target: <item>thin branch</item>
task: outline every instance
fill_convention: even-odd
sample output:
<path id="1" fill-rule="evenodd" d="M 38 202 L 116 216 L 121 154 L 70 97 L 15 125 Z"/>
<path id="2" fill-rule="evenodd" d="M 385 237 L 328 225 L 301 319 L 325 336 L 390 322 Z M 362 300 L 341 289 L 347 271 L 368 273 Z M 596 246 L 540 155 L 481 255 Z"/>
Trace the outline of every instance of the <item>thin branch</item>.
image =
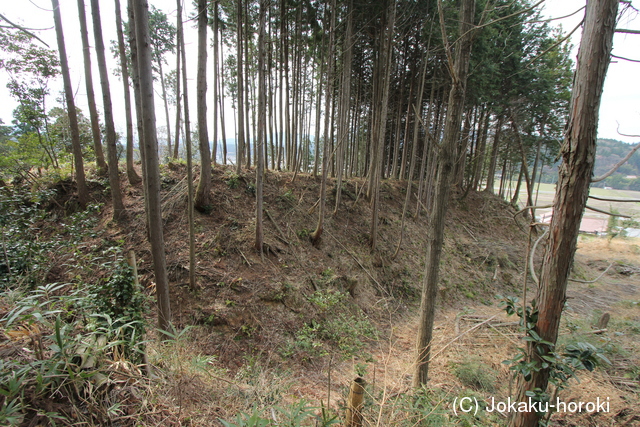
<path id="1" fill-rule="evenodd" d="M 611 264 L 595 279 L 590 281 L 585 281 L 576 279 L 572 279 L 570 278 L 567 280 L 574 282 L 588 284 L 597 282 L 600 278 L 604 276 L 607 272 L 613 265 L 613 263 L 609 263 Z"/>
<path id="2" fill-rule="evenodd" d="M 595 200 L 612 202 L 631 203 L 640 203 L 640 199 L 615 199 L 603 198 L 590 195 L 588 197 Z"/>
<path id="3" fill-rule="evenodd" d="M 619 33 L 636 34 L 640 34 L 640 30 L 626 29 L 617 29 L 616 28 L 615 33 Z"/>
<path id="4" fill-rule="evenodd" d="M 632 149 L 629 152 L 625 157 L 612 167 L 613 168 L 600 177 L 594 178 L 591 181 L 591 183 L 594 183 L 602 181 L 611 175 L 621 166 L 628 161 L 633 154 L 640 148 L 640 143 L 639 143 Z"/>
<path id="5" fill-rule="evenodd" d="M 549 234 L 549 229 L 547 228 L 544 233 L 540 235 L 540 236 L 536 241 L 533 246 L 530 253 L 529 264 L 530 273 L 535 283 L 539 286 L 539 280 L 535 272 L 534 260 L 534 256 L 536 251 L 537 246 L 542 239 Z"/>
<path id="6" fill-rule="evenodd" d="M 424 122 L 417 109 L 415 105 L 412 105 L 415 113 L 415 115 L 422 126 L 427 136 L 438 148 L 439 149 L 441 148 L 441 144 L 437 141 L 428 128 Z"/>
<path id="7" fill-rule="evenodd" d="M 0 14 L 0 18 L 4 20 L 8 23 L 14 28 L 15 28 L 36 39 L 42 43 L 46 46 L 49 47 L 49 45 L 37 36 L 28 30 L 26 28 L 14 23 L 4 16 L 4 15 Z"/>
<path id="8" fill-rule="evenodd" d="M 539 23 L 550 22 L 556 20 L 561 20 L 572 16 L 580 12 L 586 8 L 586 6 L 583 6 L 574 12 L 564 16 L 554 18 L 544 19 L 546 20 L 531 21 L 531 23 Z"/>
<path id="9" fill-rule="evenodd" d="M 379 288 L 382 293 L 389 295 L 388 291 L 376 280 L 373 276 L 363 265 L 356 256 L 343 245 L 341 241 L 329 232 L 325 230 L 325 232 L 337 242 L 355 261 L 369 277 Z"/>
<path id="10" fill-rule="evenodd" d="M 595 208 L 591 207 L 587 205 L 586 208 L 591 210 L 597 212 L 611 216 L 616 217 L 631 219 L 631 217 L 629 216 L 609 212 Z"/>
<path id="11" fill-rule="evenodd" d="M 624 57 L 615 55 L 612 54 L 611 57 L 618 59 L 619 59 L 631 62 L 640 63 L 640 60 L 637 60 Z"/>
<path id="12" fill-rule="evenodd" d="M 445 52 L 447 59 L 447 67 L 451 75 L 454 85 L 457 81 L 457 76 L 454 69 L 454 62 L 453 58 L 451 54 L 451 47 L 447 37 L 442 4 L 442 0 L 438 0 L 437 4 L 439 15 L 439 19 L 441 34 L 445 47 Z"/>
<path id="13" fill-rule="evenodd" d="M 548 204 L 550 205 L 534 206 L 527 206 L 522 209 L 514 214 L 513 216 L 514 218 L 523 213 L 527 210 L 532 209 L 530 210 L 540 209 L 544 209 L 551 208 L 555 205 L 552 204 Z"/>
<path id="14" fill-rule="evenodd" d="M 36 4 L 33 0 L 29 0 L 30 3 L 35 7 L 41 10 L 48 12 L 53 12 L 53 9 L 50 9 L 44 8 Z"/>
<path id="15" fill-rule="evenodd" d="M 577 26 L 562 38 L 552 45 L 547 49 L 532 59 L 527 63 L 525 65 L 522 71 L 518 71 L 509 76 L 510 78 L 520 73 L 528 68 L 532 64 L 538 60 L 543 56 L 563 43 L 567 40 L 582 26 L 584 22 L 584 17 Z"/>
<path id="16" fill-rule="evenodd" d="M 488 323 L 499 315 L 495 315 L 482 322 L 475 325 L 469 329 L 462 333 L 458 335 L 453 339 L 436 352 L 429 358 L 432 361 L 439 355 L 452 344 L 464 336 L 471 332 Z"/>
<path id="17" fill-rule="evenodd" d="M 619 126 L 618 124 L 617 133 L 621 136 L 622 136 L 634 138 L 640 138 L 640 135 L 625 134 L 620 132 L 619 130 Z"/>
<path id="18" fill-rule="evenodd" d="M 496 23 L 510 18 L 516 16 L 532 11 L 547 0 L 542 0 L 528 8 L 513 13 L 479 25 L 475 26 L 470 30 L 468 32 L 474 31 Z M 543 21 L 530 21 L 533 22 L 545 22 Z M 466 33 L 459 37 L 462 38 Z M 560 18 L 553 18 L 556 19 L 562 19 Z M 579 10 L 576 12 L 574 14 L 580 11 Z M 580 8 L 584 9 L 585 7 Z"/>

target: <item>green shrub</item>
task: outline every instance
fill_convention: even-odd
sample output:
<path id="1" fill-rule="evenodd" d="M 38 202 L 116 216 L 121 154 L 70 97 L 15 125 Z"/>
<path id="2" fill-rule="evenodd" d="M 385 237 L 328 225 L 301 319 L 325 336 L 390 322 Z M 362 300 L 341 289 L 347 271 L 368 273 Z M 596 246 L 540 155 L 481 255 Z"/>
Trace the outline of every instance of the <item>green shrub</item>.
<path id="1" fill-rule="evenodd" d="M 483 362 L 478 357 L 474 357 L 453 365 L 453 374 L 467 387 L 475 389 L 480 391 L 484 391 L 492 393 L 496 391 L 496 383 L 498 375 L 498 372 Z"/>

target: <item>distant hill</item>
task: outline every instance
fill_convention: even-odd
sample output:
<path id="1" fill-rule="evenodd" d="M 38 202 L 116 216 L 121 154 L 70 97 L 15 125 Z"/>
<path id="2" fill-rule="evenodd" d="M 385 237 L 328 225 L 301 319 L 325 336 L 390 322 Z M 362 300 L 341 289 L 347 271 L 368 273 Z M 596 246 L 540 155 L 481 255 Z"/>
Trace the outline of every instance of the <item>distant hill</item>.
<path id="1" fill-rule="evenodd" d="M 621 190 L 629 190 L 640 191 L 640 149 L 632 155 L 632 157 L 613 174 L 603 181 L 594 184 L 594 186 L 599 188 L 608 187 Z M 634 145 L 611 139 L 598 139 L 596 157 L 594 176 L 597 177 L 601 176 L 607 172 L 625 157 L 633 147 Z M 557 167 L 559 163 L 554 164 L 556 165 L 546 166 L 543 171 L 542 182 L 549 183 L 553 183 L 557 181 Z"/>
<path id="2" fill-rule="evenodd" d="M 612 175 L 603 181 L 593 185 L 599 187 L 611 187 L 617 189 L 631 190 L 640 191 L 640 149 L 624 164 Z M 595 168 L 594 174 L 596 177 L 604 174 L 625 157 L 633 147 L 633 145 L 611 139 L 598 139 Z"/>

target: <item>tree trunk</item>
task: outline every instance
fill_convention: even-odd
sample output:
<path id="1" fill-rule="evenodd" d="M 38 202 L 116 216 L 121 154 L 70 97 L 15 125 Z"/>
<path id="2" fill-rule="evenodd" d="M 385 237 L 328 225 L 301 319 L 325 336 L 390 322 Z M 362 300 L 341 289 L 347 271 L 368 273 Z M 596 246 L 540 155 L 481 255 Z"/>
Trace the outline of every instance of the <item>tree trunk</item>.
<path id="1" fill-rule="evenodd" d="M 177 43 L 176 50 L 176 116 L 175 135 L 173 149 L 173 153 L 168 154 L 174 159 L 179 159 L 179 142 L 180 138 L 181 118 L 181 104 L 182 100 L 181 85 L 181 48 L 180 43 Z M 177 18 L 181 20 L 181 17 Z"/>
<path id="2" fill-rule="evenodd" d="M 243 71 L 244 79 L 244 90 L 245 124 L 246 128 L 245 133 L 245 164 L 248 171 L 251 167 L 251 125 L 250 114 L 251 104 L 250 100 L 251 88 L 251 77 L 250 73 L 251 69 L 249 65 L 250 58 L 249 51 L 249 44 L 250 38 L 243 35 L 244 61 L 245 67 Z M 239 1 L 244 7 L 244 11 L 239 17 L 239 21 L 245 30 L 249 28 L 248 13 L 248 1 L 243 2 Z"/>
<path id="3" fill-rule="evenodd" d="M 213 74 L 214 72 L 213 81 L 213 144 L 212 161 L 215 166 L 217 164 L 218 144 L 218 118 L 219 114 L 218 105 L 218 81 L 219 77 L 218 72 L 219 68 L 218 63 L 218 6 L 219 2 L 215 0 L 213 7 Z"/>
<path id="4" fill-rule="evenodd" d="M 142 180 L 135 170 L 133 156 L 134 152 L 133 147 L 133 128 L 132 117 L 131 100 L 129 88 L 129 73 L 127 60 L 125 52 L 124 39 L 122 28 L 120 0 L 115 0 L 117 34 L 118 40 L 118 49 L 123 81 L 125 106 L 126 124 L 126 167 L 129 183 L 133 186 L 139 184 Z"/>
<path id="5" fill-rule="evenodd" d="M 504 117 L 501 113 L 498 118 L 495 130 L 494 138 L 491 155 L 490 161 L 487 174 L 487 181 L 485 191 L 491 194 L 494 194 L 495 179 L 495 175 L 498 157 L 500 139 Z"/>
<path id="6" fill-rule="evenodd" d="M 194 194 L 192 170 L 192 148 L 188 94 L 187 77 L 186 73 L 187 69 L 183 27 L 182 22 L 182 0 L 176 0 L 178 17 L 177 21 L 178 52 L 181 56 L 182 68 L 182 77 L 184 89 L 185 140 L 187 168 L 187 185 L 188 193 L 187 208 L 189 228 L 189 288 L 194 292 L 197 288 L 195 273 L 196 268 L 195 253 L 195 235 L 194 212 Z"/>
<path id="7" fill-rule="evenodd" d="M 326 205 L 326 182 L 329 165 L 330 151 L 329 153 L 330 123 L 331 102 L 333 83 L 334 54 L 336 10 L 336 0 L 332 0 L 330 10 L 330 14 L 328 64 L 328 70 L 325 91 L 325 106 L 324 129 L 323 154 L 322 165 L 322 173 L 320 194 L 318 222 L 315 230 L 310 236 L 310 240 L 314 245 L 318 245 L 321 240 L 324 228 L 324 221 Z"/>
<path id="8" fill-rule="evenodd" d="M 482 126 L 482 130 L 478 148 L 476 152 L 473 175 L 472 180 L 470 187 L 473 191 L 478 191 L 480 183 L 482 180 L 482 175 L 485 161 L 486 143 L 488 136 L 488 132 L 490 121 L 491 114 L 488 108 L 486 107 L 484 124 Z"/>
<path id="9" fill-rule="evenodd" d="M 264 147 L 266 140 L 266 97 L 265 66 L 265 19 L 267 4 L 267 0 L 260 0 L 259 13 L 258 65 L 258 119 L 256 153 L 257 160 L 256 179 L 256 231 L 255 246 L 262 257 L 263 253 L 263 183 L 264 165 L 265 161 L 264 156 Z"/>
<path id="10" fill-rule="evenodd" d="M 207 5 L 207 0 L 198 0 L 198 57 L 197 80 L 197 110 L 198 134 L 201 168 L 200 178 L 195 197 L 194 204 L 195 208 L 202 212 L 208 212 L 211 208 L 211 200 L 210 196 L 211 182 L 211 154 L 208 136 L 206 108 L 207 110 L 206 97 L 207 86 L 206 79 L 207 41 L 207 28 L 208 24 Z"/>
<path id="11" fill-rule="evenodd" d="M 422 113 L 422 101 L 424 92 L 424 88 L 426 80 L 427 65 L 429 61 L 426 54 L 423 59 L 424 64 L 421 73 L 421 77 L 420 88 L 416 102 L 414 105 L 414 124 L 413 131 L 412 150 L 409 169 L 409 174 L 407 178 L 407 185 L 400 226 L 400 237 L 392 258 L 395 259 L 399 252 L 402 244 L 404 231 L 404 224 L 413 189 L 412 184 L 414 176 L 415 166 L 416 161 L 419 129 L 419 123 Z M 433 88 L 431 94 L 431 101 L 433 101 Z M 409 115 L 407 115 L 407 123 L 409 120 Z M 405 141 L 409 140 L 405 135 Z M 407 148 L 405 145 L 404 149 L 406 152 Z M 404 159 L 406 156 L 402 155 Z M 401 173 L 401 179 L 403 174 Z"/>
<path id="12" fill-rule="evenodd" d="M 222 143 L 223 159 L 223 164 L 226 165 L 227 163 L 227 145 L 226 136 L 224 100 L 224 52 L 223 43 L 221 39 L 220 43 L 222 48 L 220 50 L 222 56 L 219 62 L 220 68 L 220 73 L 218 74 L 219 88 L 219 106 L 221 126 Z"/>
<path id="13" fill-rule="evenodd" d="M 142 110 L 143 114 L 143 142 L 146 155 L 146 175 L 144 181 L 147 188 L 146 195 L 148 199 L 149 234 L 155 279 L 158 308 L 158 326 L 161 331 L 170 331 L 171 325 L 171 314 L 168 283 L 163 235 L 163 226 L 160 196 L 160 180 L 158 154 L 158 147 L 155 123 L 154 94 L 151 61 L 151 53 L 149 45 L 148 6 L 147 0 L 134 0 L 134 18 L 136 22 L 136 33 L 138 56 L 138 73 L 140 81 Z"/>
<path id="14" fill-rule="evenodd" d="M 133 14 L 134 6 L 132 0 L 127 0 L 127 14 L 129 19 L 128 38 L 128 43 L 130 48 L 131 64 L 133 64 L 130 71 L 133 84 L 134 101 L 136 112 L 136 122 L 139 145 L 138 144 L 141 160 L 141 165 L 143 182 L 147 175 L 146 170 L 146 158 L 144 148 L 142 141 L 143 134 L 142 105 L 142 98 L 137 63 L 138 63 L 137 44 L 137 40 L 134 13 Z M 146 196 L 147 186 L 143 183 L 143 193 L 145 194 L 144 201 L 145 205 L 147 234 L 148 235 L 149 220 L 148 215 L 149 210 L 148 203 L 148 197 Z"/>
<path id="15" fill-rule="evenodd" d="M 560 165 L 554 205 L 554 212 L 549 231 L 549 239 L 545 253 L 537 298 L 538 318 L 534 329 L 543 340 L 556 344 L 561 315 L 566 299 L 566 291 L 568 278 L 575 253 L 580 224 L 588 196 L 595 158 L 598 115 L 603 87 L 610 59 L 619 0 L 596 0 L 587 2 L 586 16 L 573 87 L 569 121 L 565 133 L 565 139 L 560 152 L 563 161 Z M 541 368 L 539 372 L 532 371 L 531 381 L 519 381 L 517 401 L 527 401 L 526 393 L 537 388 L 544 392 L 547 388 L 550 371 Z M 517 412 L 509 424 L 514 427 L 536 427 L 542 415 L 536 412 Z M 528 345 L 528 359 L 541 364 L 541 357 L 551 351 L 547 346 Z M 536 352 L 536 347 L 542 347 L 540 352 Z"/>
<path id="16" fill-rule="evenodd" d="M 170 119 L 166 89 L 163 69 L 162 64 L 162 57 L 158 54 L 156 57 L 156 61 L 158 68 L 160 79 L 162 93 L 162 97 L 164 106 L 165 116 L 167 131 L 166 129 L 167 141 L 167 157 L 171 158 L 172 148 L 171 127 L 170 123 Z"/>
<path id="17" fill-rule="evenodd" d="M 242 33 L 242 21 L 243 9 L 241 0 L 237 0 L 237 40 L 236 44 L 237 52 L 237 111 L 237 128 L 236 169 L 236 173 L 240 175 L 242 168 L 242 164 L 244 160 L 245 144 L 245 122 L 244 91 L 243 62 Z"/>
<path id="18" fill-rule="evenodd" d="M 83 49 L 84 71 L 87 94 L 88 105 L 90 116 L 92 135 L 98 175 L 102 176 L 107 174 L 108 168 L 107 164 L 105 160 L 102 147 L 99 117 L 96 105 L 95 96 L 93 85 L 90 51 L 86 18 L 86 14 L 84 0 L 78 0 L 78 6 L 81 34 L 81 38 Z"/>
<path id="19" fill-rule="evenodd" d="M 380 111 L 373 125 L 375 131 L 372 143 L 373 152 L 371 169 L 372 213 L 372 218 L 370 228 L 369 244 L 372 250 L 376 250 L 379 218 L 380 183 L 383 173 L 383 167 L 384 143 L 385 139 L 388 110 L 391 74 L 393 40 L 395 24 L 395 11 L 396 9 L 395 0 L 391 0 L 387 8 L 387 16 L 384 34 L 382 40 L 380 59 L 380 63 L 381 69 L 379 74 L 381 87 Z"/>
<path id="20" fill-rule="evenodd" d="M 313 172 L 313 176 L 316 177 L 318 172 L 320 153 L 320 125 L 322 106 L 322 90 L 323 86 L 322 84 L 324 73 L 325 62 L 323 60 L 324 44 L 325 38 L 323 33 L 322 47 L 320 57 L 320 67 L 317 82 L 317 91 L 315 129 L 314 145 L 315 153 Z"/>
<path id="21" fill-rule="evenodd" d="M 518 175 L 518 179 L 516 181 L 516 186 L 513 193 L 511 196 L 510 204 L 513 206 L 517 207 L 518 206 L 518 202 L 519 194 L 526 167 L 526 164 L 523 162 L 521 162 L 520 170 Z"/>
<path id="22" fill-rule="evenodd" d="M 351 91 L 352 60 L 353 54 L 353 28 L 352 18 L 353 0 L 350 0 L 347 11 L 347 26 L 344 41 L 344 53 L 342 79 L 342 85 L 340 93 L 340 99 L 338 123 L 338 136 L 336 158 L 337 179 L 336 188 L 336 199 L 334 211 L 334 216 L 338 211 L 341 202 L 345 157 L 345 146 L 348 140 Z"/>
<path id="23" fill-rule="evenodd" d="M 438 154 L 438 167 L 433 206 L 428 227 L 428 235 L 427 252 L 420 311 L 420 319 L 417 343 L 416 371 L 413 380 L 414 387 L 418 387 L 427 383 L 430 358 L 432 335 L 435 316 L 435 303 L 438 291 L 439 266 L 444 238 L 444 223 L 447 211 L 455 158 L 455 150 L 459 136 L 465 97 L 465 93 L 472 43 L 472 32 L 475 7 L 475 0 L 462 0 L 460 11 L 461 20 L 459 26 L 461 36 L 456 47 L 454 63 L 449 60 L 449 66 L 452 82 L 450 91 L 443 139 Z M 444 17 L 441 16 L 442 30 L 444 34 Z M 441 0 L 439 0 L 439 8 L 441 13 Z"/>
<path id="24" fill-rule="evenodd" d="M 71 135 L 74 164 L 76 171 L 76 179 L 78 191 L 78 203 L 83 210 L 88 202 L 89 194 L 86 184 L 83 160 L 79 132 L 77 116 L 67 58 L 59 3 L 58 0 L 52 0 L 52 5 L 54 17 L 58 48 L 64 85 L 64 90 Z"/>
<path id="25" fill-rule="evenodd" d="M 116 135 L 112 110 L 112 106 L 104 46 L 101 23 L 99 4 L 99 0 L 91 0 L 91 4 L 94 34 L 96 45 L 96 49 L 103 99 L 108 153 L 109 179 L 113 204 L 113 216 L 114 220 L 118 220 L 124 215 L 125 211 L 120 186 L 116 140 Z"/>

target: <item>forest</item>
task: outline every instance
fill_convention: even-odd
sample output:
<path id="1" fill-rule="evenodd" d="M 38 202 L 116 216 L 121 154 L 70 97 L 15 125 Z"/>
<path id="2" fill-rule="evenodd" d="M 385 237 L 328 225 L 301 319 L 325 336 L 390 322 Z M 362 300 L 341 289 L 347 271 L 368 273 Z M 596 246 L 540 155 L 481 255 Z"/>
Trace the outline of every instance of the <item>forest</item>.
<path id="1" fill-rule="evenodd" d="M 638 244 L 609 230 L 606 240 L 578 241 L 584 209 L 633 220 L 631 216 L 594 209 L 590 186 L 640 192 L 638 148 L 612 140 L 596 140 L 598 110 L 618 18 L 635 10 L 629 1 L 595 0 L 576 12 L 585 16 L 579 26 L 565 33 L 541 15 L 542 0 L 391 0 L 341 1 L 266 0 L 114 1 L 114 16 L 100 11 L 101 1 L 51 2 L 51 24 L 57 43 L 51 46 L 28 23 L 0 14 L 0 69 L 15 107 L 12 118 L 0 118 L 0 224 L 3 230 L 0 269 L 0 425 L 213 425 L 217 426 L 390 425 L 613 425 L 640 422 L 637 359 Z M 82 42 L 82 81 L 75 81 L 68 48 L 76 37 Z M 594 409 L 568 415 L 548 403 L 590 399 Z M 537 207 L 536 183 L 556 183 L 552 205 Z M 67 30 L 60 9 L 76 7 L 80 37 Z M 492 398 L 524 404 L 522 410 L 495 412 L 487 409 Z M 583 34 L 576 64 L 572 61 L 569 38 L 580 26 Z M 605 393 L 615 411 L 594 408 L 597 391 Z M 547 224 L 536 221 L 536 210 L 553 206 L 553 219 Z M 573 395 L 579 378 L 586 378 L 592 393 Z M 596 283 L 609 293 L 587 299 Z M 475 401 L 475 414 L 456 403 Z M 103 23 L 114 21 L 114 35 L 103 31 Z"/>

